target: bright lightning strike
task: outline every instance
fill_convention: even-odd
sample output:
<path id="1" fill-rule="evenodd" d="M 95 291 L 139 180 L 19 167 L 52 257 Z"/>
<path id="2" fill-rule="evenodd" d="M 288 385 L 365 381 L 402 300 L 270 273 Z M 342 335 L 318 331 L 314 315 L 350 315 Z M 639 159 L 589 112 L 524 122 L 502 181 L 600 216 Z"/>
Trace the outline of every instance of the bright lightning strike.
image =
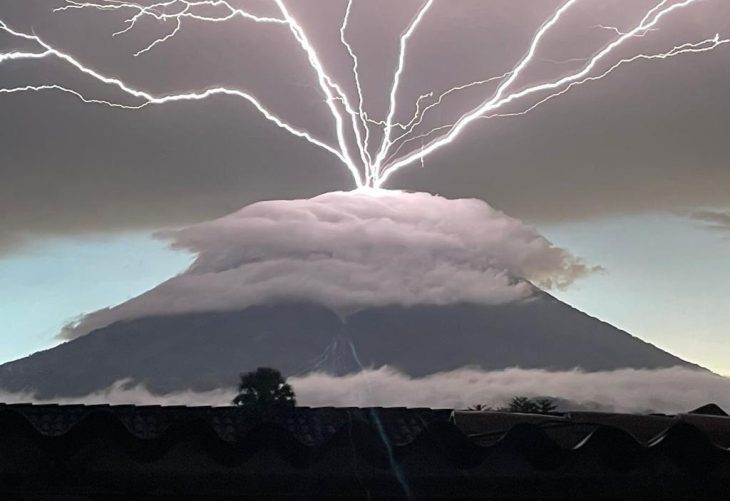
<path id="1" fill-rule="evenodd" d="M 381 146 L 372 168 L 375 172 L 375 180 L 376 186 L 380 184 L 381 165 L 389 150 L 392 145 L 391 137 L 393 125 L 393 121 L 397 105 L 397 93 L 400 83 L 400 79 L 404 69 L 407 44 L 409 40 L 416 30 L 428 10 L 433 4 L 433 0 L 427 0 L 417 14 L 401 37 L 397 69 L 394 74 L 390 95 L 390 105 L 388 115 L 386 119 Z"/>
<path id="2" fill-rule="evenodd" d="M 493 96 L 471 111 L 465 114 L 442 136 L 431 141 L 427 146 L 394 161 L 385 168 L 380 178 L 381 185 L 395 172 L 408 165 L 419 161 L 429 154 L 454 141 L 467 126 L 486 114 L 493 113 L 516 100 L 541 92 L 555 91 L 589 76 L 598 64 L 628 40 L 655 27 L 661 19 L 670 13 L 687 7 L 698 0 L 685 0 L 671 5 L 667 0 L 663 0 L 650 10 L 636 26 L 623 34 L 588 59 L 587 63 L 579 70 L 555 80 L 535 85 L 507 94 L 509 88 L 534 58 L 540 43 L 551 29 L 558 24 L 565 12 L 578 2 L 578 0 L 568 0 L 543 24 L 532 40 L 527 53 L 512 71 L 510 76 L 501 84 Z M 711 50 L 729 40 L 721 39 L 717 36 L 712 40 Z M 663 54 L 665 58 L 680 54 L 673 49 Z"/>
<path id="3" fill-rule="evenodd" d="M 130 110 L 180 101 L 200 101 L 216 95 L 224 95 L 245 100 L 267 120 L 335 156 L 351 173 L 358 189 L 379 189 L 396 171 L 413 164 L 424 165 L 425 157 L 450 144 L 471 124 L 481 119 L 521 116 L 581 85 L 604 78 L 622 66 L 639 61 L 661 60 L 680 55 L 707 52 L 730 42 L 719 35 L 701 41 L 680 43 L 665 52 L 636 54 L 629 57 L 615 57 L 615 53 L 631 39 L 643 38 L 658 30 L 661 20 L 690 6 L 700 0 L 660 0 L 633 27 L 624 29 L 601 24 L 593 26 L 611 32 L 615 39 L 587 58 L 573 58 L 555 63 L 579 63 L 578 68 L 561 77 L 515 89 L 515 83 L 537 60 L 537 54 L 546 37 L 559 28 L 563 17 L 581 0 L 566 0 L 538 29 L 529 44 L 526 53 L 511 70 L 497 76 L 455 86 L 443 92 L 429 92 L 418 97 L 412 117 L 403 122 L 396 121 L 395 116 L 401 104 L 398 97 L 407 61 L 407 53 L 417 41 L 416 33 L 434 4 L 434 0 L 425 0 L 401 34 L 396 67 L 392 75 L 386 116 L 382 119 L 371 118 L 366 109 L 358 55 L 346 37 L 355 0 L 344 0 L 344 13 L 339 31 L 341 44 L 352 61 L 351 69 L 355 95 L 352 101 L 344 87 L 332 78 L 304 29 L 282 0 L 272 0 L 281 16 L 261 16 L 234 6 L 226 0 L 165 0 L 147 4 L 123 0 L 102 0 L 90 1 L 66 0 L 66 4 L 54 10 L 64 12 L 84 9 L 128 13 L 123 27 L 112 36 L 130 33 L 141 19 L 150 18 L 167 27 L 164 33 L 140 48 L 134 55 L 141 56 L 170 41 L 189 23 L 216 23 L 242 21 L 269 24 L 294 38 L 313 72 L 333 122 L 335 142 L 319 138 L 270 111 L 260 100 L 247 90 L 219 86 L 204 90 L 165 94 L 154 94 L 97 71 L 73 56 L 50 44 L 34 33 L 18 30 L 0 20 L 0 30 L 18 39 L 35 43 L 38 50 L 0 52 L 0 63 L 24 60 L 58 59 L 96 82 L 115 89 L 132 101 L 124 103 L 87 97 L 80 92 L 57 83 L 0 88 L 0 94 L 52 91 L 66 93 L 85 103 Z M 425 132 L 420 130 L 426 116 L 457 92 L 486 87 L 494 88 L 490 96 L 452 123 L 433 127 Z M 522 111 L 509 111 L 504 108 L 523 102 Z M 374 129 L 380 134 L 379 144 L 371 145 Z"/>

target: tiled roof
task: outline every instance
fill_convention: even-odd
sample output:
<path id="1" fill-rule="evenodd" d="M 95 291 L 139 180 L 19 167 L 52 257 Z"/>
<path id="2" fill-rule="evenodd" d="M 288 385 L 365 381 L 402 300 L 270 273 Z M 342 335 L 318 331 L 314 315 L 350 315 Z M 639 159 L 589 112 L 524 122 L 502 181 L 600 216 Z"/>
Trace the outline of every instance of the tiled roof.
<path id="1" fill-rule="evenodd" d="M 91 406 L 76 405 L 0 405 L 0 498 L 9 499 L 32 492 L 40 500 L 58 492 L 87 499 L 115 495 L 124 500 L 142 494 L 154 498 L 156 492 L 218 499 L 233 495 L 275 497 L 289 495 L 296 498 L 353 497 L 475 498 L 486 494 L 495 499 L 545 499 L 581 496 L 628 500 L 639 493 L 664 499 L 685 499 L 682 495 L 713 497 L 730 491 L 730 417 L 701 415 L 647 416 L 583 412 L 549 416 L 483 412 L 394 408 L 303 408 L 258 416 L 234 407 Z M 43 477 L 53 480 L 47 490 L 37 481 Z"/>
<path id="2" fill-rule="evenodd" d="M 208 427 L 222 442 L 234 443 L 243 439 L 263 423 L 261 418 L 257 418 L 237 407 L 213 407 L 106 405 L 62 405 L 0 404 L 0 421 L 12 416 L 23 418 L 41 436 L 51 438 L 71 433 L 87 426 L 89 421 L 117 421 L 133 438 L 153 440 L 162 438 L 170 429 L 185 423 Z M 316 408 L 298 407 L 290 411 L 274 413 L 263 418 L 266 424 L 281 428 L 303 445 L 317 447 L 325 443 L 336 433 L 354 422 L 371 427 L 376 431 L 381 425 L 391 444 L 398 446 L 410 443 L 434 422 L 448 423 L 452 410 L 443 410 L 408 408 L 338 408 L 324 407 Z"/>

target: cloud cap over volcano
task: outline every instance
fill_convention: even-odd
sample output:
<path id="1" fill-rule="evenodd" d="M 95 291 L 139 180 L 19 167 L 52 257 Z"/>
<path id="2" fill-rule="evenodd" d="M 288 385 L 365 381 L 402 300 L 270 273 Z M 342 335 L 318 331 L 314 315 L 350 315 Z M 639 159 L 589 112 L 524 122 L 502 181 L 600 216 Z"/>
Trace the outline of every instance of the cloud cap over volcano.
<path id="1" fill-rule="evenodd" d="M 543 288 L 564 287 L 592 270 L 579 259 L 552 244 L 533 229 L 475 199 L 449 199 L 425 193 L 379 192 L 332 192 L 309 199 L 258 202 L 225 217 L 178 230 L 162 232 L 159 237 L 171 240 L 173 247 L 193 252 L 197 257 L 188 270 L 124 304 L 89 314 L 63 330 L 62 337 L 73 338 L 117 321 L 156 315 L 240 310 L 253 305 L 283 302 L 309 302 L 322 304 L 343 315 L 368 308 L 391 305 L 409 306 L 421 304 L 445 305 L 463 302 L 497 304 L 529 298 L 535 284 Z"/>

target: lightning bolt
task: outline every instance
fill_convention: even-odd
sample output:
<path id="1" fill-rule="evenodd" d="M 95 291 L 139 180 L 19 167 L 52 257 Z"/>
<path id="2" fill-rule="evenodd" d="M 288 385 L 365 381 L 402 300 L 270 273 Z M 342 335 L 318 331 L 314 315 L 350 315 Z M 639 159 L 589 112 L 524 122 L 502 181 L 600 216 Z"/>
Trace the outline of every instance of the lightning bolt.
<path id="1" fill-rule="evenodd" d="M 336 132 L 342 158 L 355 179 L 358 188 L 364 185 L 359 171 L 350 154 L 344 129 L 344 120 L 336 106 L 333 91 L 337 93 L 338 97 L 345 106 L 352 119 L 352 123 L 355 124 L 354 112 L 342 90 L 325 71 L 316 51 L 308 39 L 303 29 L 290 13 L 282 0 L 274 0 L 279 9 L 286 20 L 291 32 L 306 54 L 310 64 L 317 74 L 317 79 L 321 89 L 326 97 L 326 101 L 335 122 Z M 356 136 L 360 136 L 358 127 L 354 126 Z"/>
<path id="2" fill-rule="evenodd" d="M 610 26 L 599 24 L 593 27 L 614 32 L 617 35 L 625 35 L 626 33 L 622 31 L 618 28 L 614 26 Z M 659 31 L 657 28 L 646 29 L 644 32 L 642 32 L 632 35 L 637 38 L 642 38 L 646 36 L 651 32 Z"/>
<path id="3" fill-rule="evenodd" d="M 179 0 L 170 0 L 146 5 L 116 0 L 106 0 L 106 3 L 88 2 L 80 2 L 73 0 L 66 0 L 66 5 L 56 8 L 53 12 L 60 12 L 69 10 L 92 9 L 104 11 L 115 10 L 130 10 L 136 12 L 124 21 L 126 27 L 112 34 L 112 36 L 117 36 L 132 30 L 141 18 L 150 17 L 163 22 L 172 21 L 176 24 L 171 32 L 153 41 L 145 47 L 136 52 L 133 56 L 138 56 L 165 42 L 173 37 L 180 31 L 182 18 L 187 18 L 198 21 L 217 22 L 224 22 L 238 17 L 259 23 L 274 23 L 287 24 L 284 19 L 255 15 L 242 9 L 234 7 L 224 0 L 197 1 Z M 202 7 L 221 8 L 225 13 L 219 16 L 205 15 L 195 12 Z M 166 9 L 177 5 L 182 6 L 180 10 L 174 13 L 167 13 Z"/>
<path id="4" fill-rule="evenodd" d="M 358 116 L 364 130 L 361 149 L 363 156 L 363 160 L 368 169 L 367 175 L 369 179 L 373 177 L 369 166 L 372 165 L 372 159 L 369 150 L 369 140 L 370 132 L 368 124 L 369 122 L 366 114 L 364 110 L 364 100 L 362 87 L 358 70 L 359 62 L 358 58 L 352 47 L 347 40 L 346 35 L 347 28 L 353 3 L 353 0 L 348 0 L 345 14 L 340 29 L 340 38 L 341 42 L 346 49 L 353 62 L 352 71 L 358 97 Z"/>
<path id="5" fill-rule="evenodd" d="M 408 27 L 403 33 L 400 38 L 400 46 L 398 58 L 398 64 L 393 77 L 393 82 L 391 87 L 389 111 L 385 123 L 385 127 L 380 149 L 376 157 L 373 169 L 375 172 L 375 185 L 378 186 L 382 183 L 379 181 L 381 164 L 392 144 L 391 140 L 391 136 L 393 125 L 393 121 L 397 105 L 397 92 L 400 84 L 400 80 L 405 64 L 405 58 L 408 41 L 415 31 L 429 9 L 433 4 L 433 0 L 427 0 L 423 5 Z"/>
<path id="6" fill-rule="evenodd" d="M 413 106 L 413 114 L 404 122 L 395 121 L 396 112 L 404 106 L 398 98 L 409 53 L 415 35 L 433 4 L 433 0 L 424 1 L 400 36 L 396 63 L 389 88 L 387 113 L 383 119 L 372 118 L 367 112 L 358 56 L 347 38 L 355 0 L 343 0 L 345 7 L 339 31 L 340 41 L 352 62 L 351 69 L 355 95 L 352 102 L 343 86 L 332 78 L 304 29 L 282 0 L 272 0 L 280 15 L 262 16 L 234 6 L 226 0 L 166 0 L 145 4 L 123 0 L 67 1 L 53 11 L 60 13 L 81 10 L 114 11 L 130 14 L 123 21 L 124 27 L 111 35 L 117 36 L 130 32 L 142 19 L 149 18 L 171 27 L 136 52 L 133 56 L 142 56 L 171 41 L 180 33 L 184 23 L 193 22 L 219 23 L 240 20 L 283 27 L 294 38 L 313 72 L 333 123 L 334 141 L 322 139 L 290 123 L 270 110 L 249 91 L 222 86 L 176 93 L 154 94 L 96 70 L 33 33 L 14 29 L 0 19 L 0 30 L 16 38 L 38 44 L 38 50 L 13 50 L 0 53 L 0 63 L 55 58 L 101 84 L 112 87 L 129 101 L 123 102 L 88 97 L 76 90 L 57 83 L 0 88 L 0 94 L 53 91 L 69 94 L 82 102 L 126 110 L 138 110 L 145 107 L 183 101 L 201 101 L 217 95 L 243 99 L 266 119 L 295 136 L 305 140 L 335 156 L 350 172 L 358 189 L 379 189 L 396 172 L 415 163 L 423 165 L 427 156 L 455 141 L 465 129 L 478 120 L 522 116 L 581 85 L 603 79 L 621 67 L 641 61 L 661 60 L 680 55 L 708 52 L 730 42 L 719 35 L 696 42 L 681 43 L 664 52 L 644 53 L 609 60 L 628 40 L 646 37 L 657 30 L 661 20 L 670 14 L 684 9 L 700 0 L 659 0 L 630 30 L 602 24 L 592 27 L 611 32 L 616 38 L 589 57 L 558 60 L 538 59 L 537 55 L 545 38 L 557 28 L 563 18 L 580 0 L 565 0 L 533 34 L 525 53 L 510 70 L 496 76 L 457 85 L 442 92 L 433 91 L 420 95 Z M 422 133 L 426 119 L 434 109 L 441 107 L 454 94 L 465 90 L 486 87 L 492 90 L 489 96 L 452 123 L 435 126 Z M 559 77 L 514 89 L 516 82 L 535 61 L 549 61 L 556 64 L 575 63 L 578 67 Z M 379 144 L 371 145 L 373 127 L 382 134 Z"/>
<path id="7" fill-rule="evenodd" d="M 290 133 L 326 150 L 334 155 L 349 167 L 351 162 L 342 150 L 336 148 L 315 137 L 306 131 L 298 129 L 284 121 L 266 108 L 251 94 L 242 90 L 223 87 L 216 87 L 202 91 L 162 95 L 154 95 L 146 91 L 132 87 L 119 79 L 105 75 L 85 65 L 70 55 L 54 48 L 36 35 L 19 31 L 11 28 L 4 22 L 0 20 L 0 30 L 18 38 L 34 41 L 46 50 L 39 53 L 13 52 L 6 54 L 0 54 L 0 63 L 4 60 L 35 59 L 44 58 L 53 56 L 67 63 L 83 73 L 102 83 L 115 87 L 124 93 L 143 102 L 136 105 L 127 105 L 100 100 L 86 98 L 79 92 L 57 84 L 35 86 L 31 85 L 10 88 L 0 89 L 0 93 L 8 94 L 21 92 L 55 90 L 71 94 L 86 103 L 102 104 L 114 107 L 130 110 L 138 109 L 154 104 L 163 104 L 180 101 L 198 101 L 217 95 L 225 95 L 238 97 L 247 101 L 268 120 Z M 353 173 L 358 187 L 362 185 L 359 179 L 359 174 L 356 169 Z"/>
<path id="8" fill-rule="evenodd" d="M 552 81 L 530 86 L 518 91 L 507 93 L 508 89 L 533 59 L 541 42 L 549 31 L 558 23 L 567 10 L 576 4 L 578 0 L 568 0 L 541 26 L 532 40 L 526 54 L 512 71 L 510 76 L 499 86 L 493 97 L 471 111 L 465 114 L 450 128 L 446 134 L 430 142 L 426 147 L 408 154 L 385 167 L 379 179 L 379 187 L 396 171 L 421 159 L 439 149 L 453 142 L 467 126 L 484 115 L 497 110 L 519 99 L 541 92 L 556 90 L 590 76 L 590 72 L 602 61 L 628 40 L 655 27 L 661 19 L 671 13 L 694 3 L 698 0 L 685 0 L 672 4 L 667 0 L 663 0 L 645 14 L 641 21 L 635 27 L 621 35 L 591 57 L 581 70 Z M 652 59 L 672 57 L 689 51 L 676 51 L 675 48 L 661 55 L 655 55 Z M 728 39 L 720 39 L 718 35 L 713 40 L 710 50 L 727 43 Z M 650 59 L 645 55 L 643 59 Z"/>
<path id="9" fill-rule="evenodd" d="M 666 59 L 681 54 L 706 52 L 712 50 L 721 45 L 730 43 L 730 39 L 721 39 L 717 33 L 715 37 L 694 43 L 686 43 L 675 47 L 667 53 L 645 54 L 639 54 L 629 58 L 622 59 L 615 63 L 602 73 L 571 82 L 568 86 L 558 92 L 550 94 L 524 110 L 519 112 L 500 114 L 487 115 L 479 118 L 509 117 L 521 116 L 526 114 L 547 102 L 566 93 L 574 87 L 585 83 L 599 80 L 607 76 L 622 65 L 640 60 Z"/>
<path id="10" fill-rule="evenodd" d="M 395 455 L 393 447 L 385 429 L 385 427 L 376 409 L 371 407 L 369 411 L 372 421 L 386 449 L 392 472 L 399 483 L 407 499 L 413 499 L 412 492 L 402 468 Z M 363 364 L 352 340 L 347 340 L 353 358 L 363 374 L 368 374 L 368 378 L 365 382 L 368 393 L 372 394 L 372 390 L 367 369 Z"/>
<path id="11" fill-rule="evenodd" d="M 50 51 L 46 50 L 46 51 L 34 53 L 35 52 L 28 52 L 16 51 L 2 54 L 0 52 L 0 63 L 7 60 L 35 59 L 40 59 L 51 55 Z"/>
<path id="12" fill-rule="evenodd" d="M 442 104 L 443 100 L 448 96 L 453 93 L 477 86 L 481 86 L 495 81 L 499 81 L 507 77 L 512 72 L 507 72 L 501 75 L 460 85 L 452 88 L 440 94 L 437 100 L 427 106 L 419 113 L 418 108 L 416 113 L 409 123 L 401 127 L 406 131 L 391 142 L 391 145 L 396 143 L 410 134 L 422 123 L 428 111 L 437 107 Z M 403 145 L 410 141 L 406 140 L 398 146 L 392 155 L 395 156 L 399 152 Z"/>
<path id="13" fill-rule="evenodd" d="M 730 39 L 720 39 L 718 34 L 715 37 L 694 43 L 686 43 L 675 47 L 666 53 L 646 54 L 640 54 L 620 60 L 600 74 L 588 77 L 572 82 L 564 88 L 545 97 L 521 111 L 506 113 L 497 113 L 476 117 L 480 119 L 516 117 L 525 115 L 547 102 L 563 95 L 578 85 L 599 80 L 607 76 L 623 65 L 641 60 L 664 59 L 682 54 L 707 52 L 725 44 L 730 43 Z M 453 123 L 436 127 L 422 134 L 408 138 L 400 144 L 394 155 L 406 144 L 425 139 L 439 131 L 451 129 L 457 124 Z"/>

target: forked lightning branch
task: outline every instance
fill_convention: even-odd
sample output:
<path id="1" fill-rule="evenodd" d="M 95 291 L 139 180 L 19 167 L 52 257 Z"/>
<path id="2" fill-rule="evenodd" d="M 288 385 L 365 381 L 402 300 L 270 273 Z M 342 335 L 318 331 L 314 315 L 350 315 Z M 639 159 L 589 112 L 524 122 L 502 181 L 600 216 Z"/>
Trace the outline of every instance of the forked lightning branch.
<path id="1" fill-rule="evenodd" d="M 141 19 L 154 18 L 170 28 L 164 34 L 142 45 L 134 55 L 143 58 L 163 44 L 170 43 L 185 25 L 197 23 L 264 23 L 296 41 L 315 78 L 332 121 L 332 138 L 323 138 L 292 124 L 285 118 L 274 113 L 252 93 L 243 88 L 220 86 L 177 93 L 157 94 L 129 84 L 122 78 L 101 73 L 62 49 L 52 45 L 35 33 L 12 26 L 0 19 L 0 29 L 16 39 L 35 42 L 37 49 L 0 51 L 0 63 L 24 60 L 58 59 L 103 85 L 114 87 L 122 94 L 134 100 L 133 104 L 93 98 L 82 92 L 52 81 L 42 84 L 0 88 L 0 94 L 53 91 L 71 94 L 85 103 L 130 110 L 180 101 L 196 101 L 219 95 L 245 100 L 267 120 L 335 156 L 351 174 L 357 188 L 380 188 L 396 171 L 412 165 L 420 165 L 428 155 L 454 142 L 465 129 L 479 120 L 524 114 L 580 85 L 601 79 L 622 66 L 637 61 L 660 60 L 684 54 L 708 52 L 730 42 L 730 38 L 715 33 L 701 40 L 679 41 L 663 52 L 635 53 L 627 58 L 616 55 L 631 39 L 646 37 L 656 30 L 667 17 L 681 15 L 700 0 L 659 1 L 628 29 L 598 25 L 612 34 L 612 40 L 587 58 L 580 59 L 578 67 L 554 79 L 517 85 L 537 60 L 537 55 L 549 34 L 565 28 L 562 18 L 582 0 L 566 0 L 536 29 L 522 56 L 509 71 L 497 76 L 485 75 L 483 79 L 460 84 L 441 92 L 433 91 L 422 95 L 414 102 L 404 102 L 399 98 L 409 53 L 417 43 L 418 30 L 439 0 L 426 0 L 400 34 L 396 64 L 389 83 L 388 106 L 385 116 L 375 117 L 367 111 L 361 79 L 358 55 L 348 40 L 348 28 L 352 22 L 353 0 L 344 1 L 339 41 L 350 57 L 354 87 L 348 90 L 331 76 L 305 30 L 283 0 L 272 0 L 278 15 L 262 16 L 234 6 L 225 0 L 172 0 L 148 4 L 115 0 L 101 0 L 94 2 L 67 0 L 65 5 L 55 10 L 59 16 L 83 9 L 124 12 L 128 14 L 121 29 L 113 36 L 129 35 Z M 465 113 L 449 123 L 431 126 L 426 118 L 458 92 L 474 88 L 485 88 L 489 91 Z M 396 116 L 402 109 L 411 109 L 408 119 L 397 121 Z"/>

